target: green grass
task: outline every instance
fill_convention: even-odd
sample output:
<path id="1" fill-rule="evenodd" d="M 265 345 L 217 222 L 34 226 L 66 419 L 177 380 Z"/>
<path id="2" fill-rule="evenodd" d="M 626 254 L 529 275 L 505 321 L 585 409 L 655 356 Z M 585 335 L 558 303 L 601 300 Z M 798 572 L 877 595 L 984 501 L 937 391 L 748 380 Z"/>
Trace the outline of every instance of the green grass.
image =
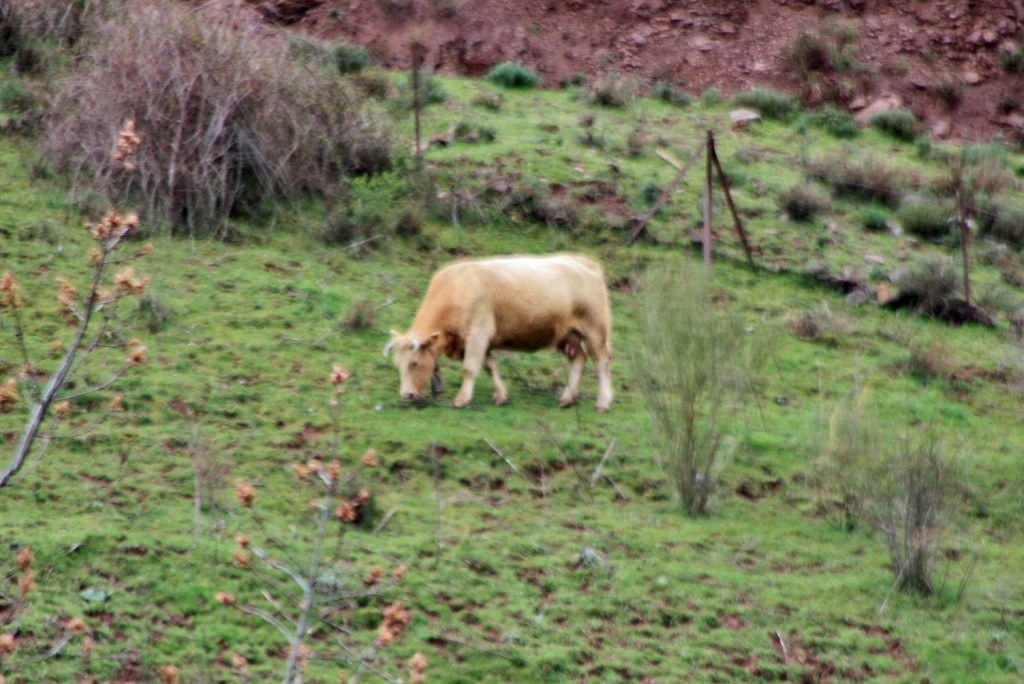
<path id="1" fill-rule="evenodd" d="M 405 661 L 417 650 L 428 656 L 430 682 L 751 681 L 770 679 L 1011 682 L 1020 680 L 1023 648 L 1024 542 L 1019 394 L 996 370 L 1014 350 L 1005 329 L 958 328 L 869 305 L 857 308 L 798 274 L 810 261 L 862 269 L 868 251 L 895 267 L 908 248 L 905 238 L 861 230 L 862 204 L 855 198 L 836 199 L 818 222 L 836 226 L 827 242 L 778 217 L 778 193 L 802 180 L 801 155 L 842 152 L 833 136 L 803 137 L 778 121 L 732 132 L 727 109 L 708 98 L 685 109 L 647 98 L 621 109 L 588 106 L 559 91 L 506 91 L 499 112 L 474 107 L 473 100 L 495 85 L 439 78 L 448 100 L 424 111 L 425 136 L 469 120 L 497 131 L 493 142 L 432 148 L 425 157 L 444 210 L 432 209 L 417 239 L 387 239 L 363 254 L 320 242 L 325 211 L 315 203 L 281 210 L 275 225 L 242 225 L 239 245 L 156 239 L 154 254 L 137 266 L 169 313 L 158 332 L 135 332 L 150 348 L 151 362 L 118 382 L 127 409 L 88 433 L 100 405 L 76 404 L 70 432 L 0 495 L 0 569 L 12 572 L 14 544 L 34 547 L 39 588 L 13 628 L 39 650 L 56 634 L 51 618 L 84 617 L 97 647 L 86 662 L 76 639 L 59 655 L 7 676 L 9 682 L 135 679 L 155 682 L 160 665 L 176 664 L 187 682 L 275 681 L 283 667 L 281 638 L 269 625 L 216 604 L 216 591 L 233 591 L 243 603 L 268 607 L 261 591 L 284 592 L 231 564 L 235 533 L 262 534 L 232 492 L 241 479 L 257 486 L 256 509 L 287 551 L 301 553 L 312 530 L 306 512 L 311 492 L 290 473 L 289 463 L 338 455 L 349 471 L 372 446 L 383 464 L 360 477 L 392 519 L 379 534 L 357 528 L 344 537 L 339 570 L 362 577 L 370 566 L 408 565 L 406 581 L 346 612 L 359 644 L 372 642 L 381 605 L 399 598 L 412 611 L 411 629 L 381 657 L 382 670 L 406 678 Z M 461 373 L 455 361 L 441 364 L 447 392 L 438 403 L 417 410 L 398 400 L 396 371 L 380 353 L 391 329 L 406 330 L 433 271 L 459 254 L 580 250 L 600 258 L 612 283 L 642 278 L 644 264 L 667 258 L 698 258 L 679 229 L 699 222 L 697 172 L 650 224 L 655 243 L 625 248 L 627 206 L 647 183 L 666 184 L 677 172 L 652 152 L 628 155 L 628 136 L 639 124 L 657 131 L 656 145 L 684 158 L 714 128 L 723 165 L 747 177 L 734 194 L 762 270 L 748 271 L 724 210 L 716 214 L 715 284 L 752 325 L 774 340 L 765 380 L 748 394 L 729 428 L 731 454 L 707 519 L 681 515 L 652 459 L 647 412 L 626 361 L 641 333 L 630 287 L 613 290 L 616 401 L 608 415 L 593 412 L 596 383 L 588 363 L 579 408 L 556 408 L 565 364 L 554 352 L 500 356 L 512 404 L 493 407 L 487 378 L 479 379 L 473 410 L 448 409 Z M 816 478 L 830 403 L 865 382 L 882 413 L 905 425 L 933 424 L 969 473 L 942 545 L 938 595 L 926 599 L 889 593 L 893 579 L 883 545 L 863 528 L 848 533 Z M 0 270 L 18 274 L 32 307 L 28 322 L 32 350 L 44 369 L 50 340 L 67 334 L 54 318 L 52 275 L 66 271 L 82 282 L 88 239 L 60 181 L 30 180 L 31 150 L 0 137 Z M 570 231 L 505 212 L 495 182 L 528 183 L 556 199 L 569 195 L 602 207 L 603 222 Z M 823 306 L 845 313 L 850 331 L 827 345 L 801 341 L 783 330 L 787 312 Z M 962 379 L 921 381 L 904 371 L 908 348 L 941 340 Z M 216 471 L 207 481 L 200 539 L 195 541 L 193 453 L 199 438 Z M 353 371 L 340 411 L 339 448 L 333 445 L 327 374 L 336 362 Z M 924 175 L 939 171 L 871 130 L 858 143 Z M 621 502 L 607 481 L 584 487 L 612 438 L 618 445 L 605 470 L 629 499 Z M 354 305 L 365 300 L 376 308 L 376 322 L 350 333 L 342 325 Z M 8 319 L 0 317 L 0 382 L 14 372 Z M 8 453 L 25 414 L 0 414 L 0 446 Z M 308 681 L 333 681 L 354 666 L 314 661 Z M 576 142 L 584 115 L 608 144 L 599 150 Z M 997 269 L 976 263 L 976 283 L 999 282 Z M 431 443 L 443 448 L 438 481 L 428 454 Z M 235 652 L 248 661 L 244 674 L 229 666 Z M 87 588 L 105 591 L 105 601 L 86 601 Z M 325 652 L 332 641 L 320 632 L 312 644 Z"/>

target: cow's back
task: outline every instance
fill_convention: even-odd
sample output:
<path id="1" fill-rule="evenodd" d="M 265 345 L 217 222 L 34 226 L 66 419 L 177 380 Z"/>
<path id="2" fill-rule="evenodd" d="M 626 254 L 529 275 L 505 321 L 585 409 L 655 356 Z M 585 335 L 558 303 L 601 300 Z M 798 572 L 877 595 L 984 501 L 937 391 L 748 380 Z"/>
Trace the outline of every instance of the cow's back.
<path id="1" fill-rule="evenodd" d="M 492 347 L 530 350 L 555 345 L 568 333 L 582 327 L 603 329 L 606 336 L 610 322 L 606 289 L 600 264 L 586 257 L 570 254 L 547 256 L 523 256 L 497 257 L 457 262 L 438 271 L 433 278 L 413 327 L 423 334 L 435 329 L 460 337 L 483 322 L 493 325 Z"/>

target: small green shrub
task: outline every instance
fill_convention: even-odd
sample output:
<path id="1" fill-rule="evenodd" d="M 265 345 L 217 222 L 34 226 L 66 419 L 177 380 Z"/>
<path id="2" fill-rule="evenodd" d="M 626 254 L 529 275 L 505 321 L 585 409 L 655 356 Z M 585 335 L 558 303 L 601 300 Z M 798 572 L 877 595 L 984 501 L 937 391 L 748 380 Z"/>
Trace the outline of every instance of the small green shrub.
<path id="1" fill-rule="evenodd" d="M 710 87 L 701 94 L 701 102 L 704 107 L 713 107 L 722 104 L 723 100 L 721 95 L 718 89 L 714 87 Z"/>
<path id="2" fill-rule="evenodd" d="M 733 105 L 755 109 L 765 118 L 786 121 L 790 120 L 799 108 L 797 102 L 786 94 L 768 88 L 759 88 L 740 93 L 733 98 Z"/>
<path id="3" fill-rule="evenodd" d="M 999 60 L 1000 68 L 1008 73 L 1017 74 L 1024 73 L 1024 51 L 1019 48 L 1013 51 L 1001 50 L 999 54 Z"/>
<path id="4" fill-rule="evenodd" d="M 955 208 L 951 200 L 936 197 L 928 195 L 912 195 L 903 201 L 897 213 L 897 217 L 904 230 L 908 233 L 927 240 L 939 240 L 949 235 L 951 230 L 950 221 L 955 212 Z"/>
<path id="5" fill-rule="evenodd" d="M 340 73 L 345 74 L 358 73 L 371 64 L 370 56 L 366 49 L 361 47 L 348 45 L 349 44 L 340 43 L 334 47 L 333 56 L 334 63 Z"/>
<path id="6" fill-rule="evenodd" d="M 447 101 L 448 97 L 439 79 L 432 74 L 421 72 L 419 75 L 419 94 L 421 106 L 425 106 L 433 104 L 439 104 Z M 412 75 L 410 73 L 407 84 L 409 92 L 409 107 L 413 107 L 413 92 Z"/>
<path id="7" fill-rule="evenodd" d="M 519 64 L 505 62 L 497 65 L 487 74 L 487 80 L 500 86 L 511 89 L 529 89 L 538 85 L 541 80 L 537 73 Z"/>
<path id="8" fill-rule="evenodd" d="M 674 86 L 670 83 L 658 80 L 654 85 L 652 89 L 652 97 L 671 104 L 684 107 L 692 104 L 693 100 L 692 96 Z"/>
<path id="9" fill-rule="evenodd" d="M 811 221 L 819 214 L 830 209 L 831 203 L 828 194 L 817 185 L 812 183 L 802 183 L 789 187 L 780 194 L 778 199 L 780 207 L 785 211 L 792 220 L 799 221 Z"/>
<path id="10" fill-rule="evenodd" d="M 821 128 L 834 137 L 842 139 L 850 139 L 858 137 L 861 132 L 860 127 L 849 113 L 830 105 L 811 115 L 812 123 Z"/>
<path id="11" fill-rule="evenodd" d="M 916 116 L 911 111 L 904 109 L 896 109 L 877 114 L 871 118 L 870 125 L 902 141 L 909 142 L 914 140 L 920 129 L 919 123 Z"/>
<path id="12" fill-rule="evenodd" d="M 873 206 L 863 208 L 860 214 L 860 222 L 864 229 L 871 232 L 881 232 L 888 229 L 888 212 L 879 207 Z"/>

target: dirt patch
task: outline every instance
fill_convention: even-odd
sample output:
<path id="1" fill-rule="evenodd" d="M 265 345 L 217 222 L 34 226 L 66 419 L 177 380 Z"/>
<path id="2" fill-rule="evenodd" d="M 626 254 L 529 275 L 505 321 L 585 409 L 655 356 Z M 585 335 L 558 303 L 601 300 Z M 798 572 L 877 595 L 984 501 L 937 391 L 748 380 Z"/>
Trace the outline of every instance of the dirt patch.
<path id="1" fill-rule="evenodd" d="M 889 96 L 916 112 L 938 137 L 985 138 L 1000 130 L 1016 135 L 1023 129 L 1006 110 L 1008 103 L 1024 99 L 1024 81 L 1000 67 L 1000 53 L 1019 48 L 1021 18 L 1015 2 L 960 0 L 908 3 L 901 0 L 689 0 L 629 0 L 510 3 L 500 0 L 454 3 L 415 1 L 403 4 L 403 12 L 392 11 L 393 4 L 355 0 L 328 0 L 282 17 L 277 2 L 253 3 L 251 11 L 260 12 L 267 21 L 290 24 L 293 30 L 363 46 L 381 66 L 404 69 L 410 67 L 410 42 L 415 39 L 426 47 L 426 66 L 443 73 L 481 77 L 499 62 L 516 62 L 537 71 L 547 87 L 556 87 L 583 74 L 591 78 L 610 75 L 669 83 L 694 95 L 716 87 L 725 95 L 757 87 L 773 87 L 816 100 L 830 96 L 846 107 Z M 819 32 L 842 26 L 857 47 L 841 70 L 810 83 L 795 73 L 788 58 L 801 32 Z"/>

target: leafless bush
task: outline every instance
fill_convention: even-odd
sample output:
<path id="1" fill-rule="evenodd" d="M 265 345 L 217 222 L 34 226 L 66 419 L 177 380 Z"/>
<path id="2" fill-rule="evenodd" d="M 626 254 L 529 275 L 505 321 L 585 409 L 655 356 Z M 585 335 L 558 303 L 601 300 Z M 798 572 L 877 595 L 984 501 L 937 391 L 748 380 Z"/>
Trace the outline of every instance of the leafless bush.
<path id="1" fill-rule="evenodd" d="M 379 171 L 391 164 L 391 145 L 383 125 L 351 94 L 337 74 L 315 62 L 304 62 L 289 49 L 286 40 L 254 21 L 239 19 L 253 14 L 214 3 L 193 9 L 181 3 L 126 4 L 114 19 L 103 20 L 89 33 L 81 64 L 57 98 L 45 146 L 59 168 L 70 172 L 80 195 L 92 184 L 113 200 L 137 193 L 146 213 L 178 233 L 222 234 L 231 213 L 250 209 L 269 198 L 291 199 L 303 192 L 328 193 L 342 173 Z M 117 135 L 112 123 L 132 116 L 145 142 L 139 149 L 135 174 L 126 174 L 110 162 L 109 152 Z"/>
<path id="2" fill-rule="evenodd" d="M 871 155 L 856 157 L 845 155 L 830 155 L 811 160 L 808 166 L 808 173 L 831 186 L 837 195 L 850 196 L 871 201 L 876 201 L 891 207 L 898 206 L 906 188 L 913 186 L 915 182 L 908 174 L 881 156 Z"/>
<path id="3" fill-rule="evenodd" d="M 954 467 L 936 439 L 929 436 L 921 436 L 915 439 L 902 438 L 889 464 L 889 476 L 876 481 L 874 493 L 869 503 L 868 514 L 874 526 L 881 532 L 890 555 L 896 588 L 927 595 L 933 591 L 932 572 L 942 528 L 946 505 L 956 478 Z"/>
<path id="4" fill-rule="evenodd" d="M 951 259 L 943 257 L 934 257 L 922 261 L 897 273 L 894 279 L 902 298 L 907 298 L 909 302 L 915 303 L 918 310 L 925 313 L 930 313 L 941 308 L 943 304 L 956 295 L 959 287 L 960 278 L 956 264 Z"/>
<path id="5" fill-rule="evenodd" d="M 885 424 L 872 405 L 870 392 L 861 389 L 836 407 L 831 417 L 828 453 L 827 481 L 840 494 L 849 529 L 862 519 L 881 533 L 890 556 L 897 589 L 927 594 L 933 590 L 931 575 L 949 496 L 955 485 L 956 473 L 954 466 L 934 437 L 924 432 L 914 435 L 896 434 L 895 426 Z"/>
<path id="6" fill-rule="evenodd" d="M 52 41 L 62 44 L 73 44 L 82 38 L 85 28 L 93 18 L 101 14 L 109 3 L 104 0 L 81 0 L 73 2 L 55 2 L 51 0 L 0 0 L 0 47 L 4 44 L 3 36 L 8 35 L 16 39 L 16 47 L 31 41 Z"/>
<path id="7" fill-rule="evenodd" d="M 791 313 L 787 318 L 786 324 L 790 331 L 799 339 L 830 344 L 837 344 L 840 338 L 848 334 L 850 329 L 849 322 L 843 317 L 833 312 L 826 306 L 815 309 L 807 309 Z"/>
<path id="8" fill-rule="evenodd" d="M 652 270 L 643 278 L 642 340 L 634 356 L 634 364 L 650 414 L 658 462 L 670 480 L 685 510 L 692 515 L 706 514 L 721 466 L 725 436 L 720 424 L 734 406 L 737 396 L 749 388 L 758 365 L 740 316 L 716 303 L 705 279 L 682 264 Z"/>

